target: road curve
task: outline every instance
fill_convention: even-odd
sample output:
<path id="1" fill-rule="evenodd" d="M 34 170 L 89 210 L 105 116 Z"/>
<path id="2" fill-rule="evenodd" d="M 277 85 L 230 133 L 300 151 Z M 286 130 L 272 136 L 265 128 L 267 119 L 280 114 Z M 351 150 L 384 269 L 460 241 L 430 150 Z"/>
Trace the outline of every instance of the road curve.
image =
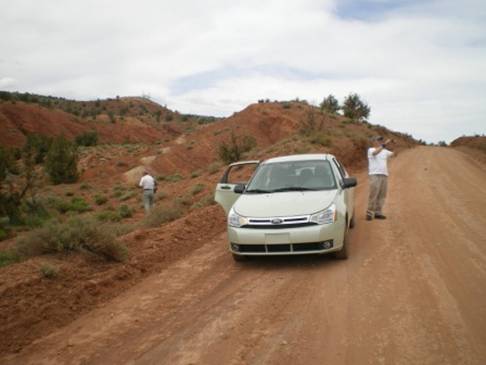
<path id="1" fill-rule="evenodd" d="M 119 297 L 48 336 L 31 344 L 20 353 L 0 359 L 0 363 L 21 364 L 438 364 L 486 364 L 486 171 L 455 149 L 421 147 L 404 152 L 392 161 L 388 200 L 385 209 L 389 220 L 366 222 L 364 216 L 367 188 L 366 177 L 361 175 L 357 196 L 357 225 L 351 236 L 350 257 L 347 261 L 336 261 L 326 257 L 256 258 L 244 264 L 235 264 L 226 250 L 224 235 L 209 242 L 186 258 L 177 262 L 159 274 L 151 276 Z"/>

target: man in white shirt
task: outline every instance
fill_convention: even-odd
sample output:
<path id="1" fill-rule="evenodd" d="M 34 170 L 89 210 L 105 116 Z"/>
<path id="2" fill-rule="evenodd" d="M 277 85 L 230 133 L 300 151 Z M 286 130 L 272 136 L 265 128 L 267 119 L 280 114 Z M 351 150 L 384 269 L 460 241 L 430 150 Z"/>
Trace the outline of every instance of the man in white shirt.
<path id="1" fill-rule="evenodd" d="M 154 203 L 154 194 L 157 188 L 157 184 L 154 178 L 146 171 L 144 171 L 144 174 L 139 183 L 139 187 L 143 188 L 143 201 L 145 212 L 149 213 Z"/>
<path id="2" fill-rule="evenodd" d="M 373 147 L 369 148 L 367 153 L 369 165 L 369 194 L 368 207 L 366 217 L 367 220 L 378 219 L 386 219 L 386 216 L 381 212 L 384 204 L 387 191 L 387 183 L 388 173 L 387 162 L 389 157 L 393 156 L 393 152 L 390 151 L 385 147 L 392 142 L 389 138 L 385 142 L 382 136 L 373 138 Z"/>

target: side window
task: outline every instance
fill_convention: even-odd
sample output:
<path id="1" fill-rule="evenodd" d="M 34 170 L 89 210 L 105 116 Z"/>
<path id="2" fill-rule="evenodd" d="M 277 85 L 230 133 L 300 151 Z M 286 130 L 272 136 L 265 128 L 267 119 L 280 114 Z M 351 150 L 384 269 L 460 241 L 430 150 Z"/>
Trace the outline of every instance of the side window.
<path id="1" fill-rule="evenodd" d="M 230 184 L 245 184 L 249 181 L 258 165 L 257 163 L 248 163 L 244 164 L 231 166 L 226 171 L 223 177 L 220 182 Z"/>

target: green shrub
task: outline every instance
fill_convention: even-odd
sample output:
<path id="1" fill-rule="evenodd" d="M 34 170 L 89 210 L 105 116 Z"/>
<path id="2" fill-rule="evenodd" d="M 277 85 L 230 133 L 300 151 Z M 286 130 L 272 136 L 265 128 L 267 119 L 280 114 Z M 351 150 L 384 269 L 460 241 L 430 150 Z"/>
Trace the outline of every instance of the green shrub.
<path id="1" fill-rule="evenodd" d="M 256 146 L 256 141 L 254 137 L 250 136 L 237 137 L 234 133 L 231 133 L 230 140 L 228 143 L 224 142 L 221 143 L 218 149 L 218 154 L 221 160 L 227 164 L 235 162 L 241 159 L 243 154 L 244 153 L 249 151 Z"/>
<path id="2" fill-rule="evenodd" d="M 213 174 L 217 172 L 218 172 L 221 167 L 221 163 L 217 162 L 213 162 L 208 166 L 208 170 L 209 174 Z"/>
<path id="3" fill-rule="evenodd" d="M 109 260 L 120 261 L 125 261 L 128 252 L 127 249 L 122 243 L 118 241 L 113 233 L 109 231 L 92 219 L 72 219 L 64 223 L 56 222 L 39 229 L 30 232 L 16 241 L 16 249 L 19 254 L 23 256 L 29 256 L 66 251 L 87 251 Z"/>
<path id="4" fill-rule="evenodd" d="M 201 170 L 196 170 L 191 173 L 191 178 L 195 178 L 200 176 L 201 174 Z"/>
<path id="5" fill-rule="evenodd" d="M 183 179 L 184 179 L 184 177 L 177 173 L 176 174 L 170 175 L 164 177 L 164 180 L 170 182 L 177 182 Z"/>
<path id="6" fill-rule="evenodd" d="M 145 227 L 158 227 L 165 223 L 173 221 L 179 218 L 183 215 L 183 209 L 179 206 L 175 206 L 159 205 L 152 209 L 151 212 L 145 218 L 143 223 Z"/>
<path id="7" fill-rule="evenodd" d="M 370 111 L 370 107 L 364 102 L 360 98 L 358 94 L 351 94 L 346 97 L 342 108 L 344 116 L 353 120 L 357 121 L 361 121 L 365 120 L 369 117 Z"/>
<path id="8" fill-rule="evenodd" d="M 11 249 L 7 249 L 9 250 L 0 251 L 0 267 L 6 266 L 13 263 L 17 262 L 21 259 L 20 258 L 16 251 Z"/>
<path id="9" fill-rule="evenodd" d="M 205 185 L 203 184 L 195 184 L 191 189 L 191 193 L 192 195 L 196 195 L 197 194 L 205 189 Z"/>
<path id="10" fill-rule="evenodd" d="M 101 205 L 105 204 L 108 200 L 108 199 L 105 195 L 101 195 L 97 194 L 94 198 L 95 202 L 97 205 Z"/>
<path id="11" fill-rule="evenodd" d="M 37 200 L 32 199 L 30 200 L 25 200 L 22 205 L 22 211 L 24 214 L 24 221 L 23 223 L 27 226 L 31 228 L 35 228 L 43 226 L 46 221 L 50 218 L 50 214 L 42 202 Z"/>
<path id="12" fill-rule="evenodd" d="M 51 144 L 52 143 L 52 139 L 43 135 L 37 134 L 28 134 L 26 142 L 23 148 L 23 153 L 32 154 L 34 160 L 36 164 L 43 163 L 48 152 Z"/>
<path id="13" fill-rule="evenodd" d="M 96 214 L 96 219 L 102 222 L 117 222 L 121 221 L 122 218 L 119 213 L 111 210 L 106 210 Z"/>
<path id="14" fill-rule="evenodd" d="M 320 107 L 321 111 L 325 111 L 332 114 L 336 114 L 340 109 L 340 106 L 338 101 L 331 93 L 329 96 L 324 99 L 320 105 Z"/>
<path id="15" fill-rule="evenodd" d="M 118 212 L 121 218 L 128 218 L 132 217 L 133 213 L 132 209 L 128 206 L 126 205 L 121 205 Z"/>
<path id="16" fill-rule="evenodd" d="M 71 183 L 76 182 L 79 176 L 77 168 L 78 154 L 76 146 L 62 136 L 61 136 L 54 139 L 50 147 L 47 155 L 45 168 L 50 177 L 51 181 L 55 184 L 64 183 Z"/>
<path id="17" fill-rule="evenodd" d="M 82 146 L 93 146 L 97 145 L 98 141 L 98 134 L 97 132 L 93 130 L 94 131 L 88 131 L 81 134 L 77 136 L 75 140 L 77 145 Z"/>
<path id="18" fill-rule="evenodd" d="M 331 138 L 327 135 L 321 132 L 318 132 L 313 134 L 309 137 L 309 141 L 313 144 L 317 144 L 326 147 L 330 147 L 332 143 Z"/>
<path id="19" fill-rule="evenodd" d="M 175 204 L 181 206 L 186 206 L 186 207 L 191 205 L 192 201 L 191 197 L 188 195 L 182 195 L 184 196 L 180 196 L 175 199 Z"/>
<path id="20" fill-rule="evenodd" d="M 40 271 L 43 277 L 50 279 L 52 279 L 58 276 L 59 270 L 57 267 L 47 264 L 43 264 L 40 268 Z"/>
<path id="21" fill-rule="evenodd" d="M 4 239 L 8 238 L 8 234 L 7 230 L 1 227 L 0 228 L 0 241 L 4 240 Z"/>
<path id="22" fill-rule="evenodd" d="M 50 204 L 59 212 L 63 214 L 71 211 L 74 212 L 81 213 L 86 212 L 91 210 L 91 208 L 87 202 L 81 197 L 73 197 L 70 202 L 59 199 L 53 198 L 55 199 L 50 199 Z"/>
<path id="23" fill-rule="evenodd" d="M 91 188 L 91 186 L 90 185 L 86 183 L 82 183 L 81 185 L 80 183 L 80 190 L 90 190 Z"/>
<path id="24" fill-rule="evenodd" d="M 209 194 L 200 199 L 199 201 L 191 206 L 191 209 L 200 208 L 212 205 L 213 205 L 217 202 L 215 202 L 213 194 Z"/>
<path id="25" fill-rule="evenodd" d="M 134 193 L 132 192 L 127 192 L 125 193 L 120 196 L 119 195 L 119 200 L 121 201 L 125 201 L 131 199 L 134 195 Z"/>

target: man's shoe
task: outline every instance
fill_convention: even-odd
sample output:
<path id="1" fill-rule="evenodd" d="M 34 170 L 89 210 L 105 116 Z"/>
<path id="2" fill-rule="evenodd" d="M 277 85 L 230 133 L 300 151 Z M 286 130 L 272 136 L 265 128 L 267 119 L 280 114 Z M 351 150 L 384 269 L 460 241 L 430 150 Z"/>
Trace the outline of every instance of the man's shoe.
<path id="1" fill-rule="evenodd" d="M 373 219 L 373 215 L 369 214 L 366 215 L 366 220 L 371 221 Z"/>
<path id="2" fill-rule="evenodd" d="M 375 214 L 375 218 L 378 219 L 383 219 L 383 220 L 387 218 L 385 215 L 381 214 Z"/>

